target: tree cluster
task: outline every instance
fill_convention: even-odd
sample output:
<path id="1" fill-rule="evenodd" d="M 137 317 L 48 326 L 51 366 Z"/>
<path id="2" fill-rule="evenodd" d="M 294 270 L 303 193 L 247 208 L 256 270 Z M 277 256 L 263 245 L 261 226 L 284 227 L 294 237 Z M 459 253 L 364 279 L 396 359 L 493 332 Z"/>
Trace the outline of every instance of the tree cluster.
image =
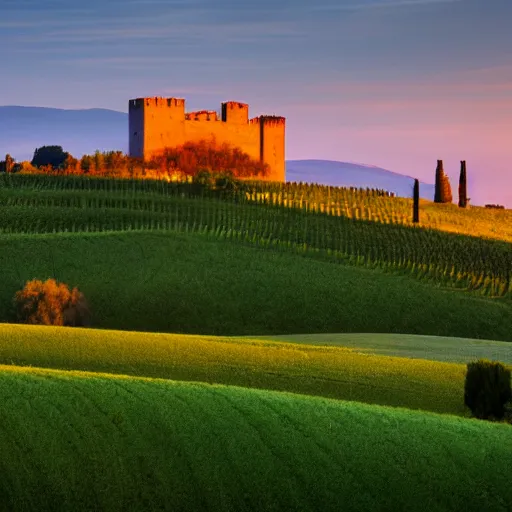
<path id="1" fill-rule="evenodd" d="M 31 161 L 17 164 L 8 154 L 3 166 L 0 162 L 0 171 L 34 173 L 86 175 L 94 176 L 128 178 L 164 178 L 196 176 L 201 171 L 230 174 L 236 178 L 260 178 L 266 176 L 269 170 L 268 165 L 251 157 L 239 148 L 225 143 L 218 145 L 214 139 L 189 142 L 175 148 L 167 148 L 147 161 L 129 156 L 120 151 L 96 152 L 92 155 L 84 155 L 78 160 L 60 146 L 44 146 L 36 149 Z"/>

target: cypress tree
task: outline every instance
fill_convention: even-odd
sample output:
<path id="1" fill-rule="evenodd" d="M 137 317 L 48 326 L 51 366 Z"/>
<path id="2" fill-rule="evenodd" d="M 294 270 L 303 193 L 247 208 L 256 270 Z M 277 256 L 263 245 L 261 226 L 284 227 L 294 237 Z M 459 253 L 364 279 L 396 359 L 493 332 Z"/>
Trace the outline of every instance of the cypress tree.
<path id="1" fill-rule="evenodd" d="M 434 202 L 439 203 L 441 202 L 441 184 L 443 172 L 443 164 L 442 160 L 437 160 L 436 174 L 435 179 L 435 191 Z"/>
<path id="2" fill-rule="evenodd" d="M 444 172 L 442 160 L 438 160 L 436 171 L 435 193 L 434 202 L 439 203 L 452 203 L 452 194 L 449 179 Z"/>
<path id="3" fill-rule="evenodd" d="M 413 223 L 419 223 L 419 180 L 415 179 L 414 185 L 413 196 Z"/>
<path id="4" fill-rule="evenodd" d="M 461 166 L 459 182 L 459 201 L 458 206 L 462 208 L 466 208 L 468 203 L 467 196 L 467 182 L 466 165 L 466 161 L 461 161 Z"/>

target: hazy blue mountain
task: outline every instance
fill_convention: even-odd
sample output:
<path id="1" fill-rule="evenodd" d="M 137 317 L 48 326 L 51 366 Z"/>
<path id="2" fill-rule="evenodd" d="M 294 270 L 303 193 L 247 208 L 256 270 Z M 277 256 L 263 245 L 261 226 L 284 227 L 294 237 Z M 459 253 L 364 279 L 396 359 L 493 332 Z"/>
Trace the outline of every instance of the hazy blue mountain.
<path id="1" fill-rule="evenodd" d="M 76 157 L 80 157 L 84 154 L 91 154 L 95 151 L 120 150 L 127 153 L 128 147 L 128 117 L 126 113 L 103 109 L 68 110 L 39 107 L 6 106 L 0 108 L 0 160 L 9 152 L 17 161 L 31 160 L 35 149 L 45 145 L 59 145 Z M 287 180 L 319 183 L 328 185 L 379 188 L 394 192 L 397 196 L 412 197 L 413 178 L 377 167 L 360 164 L 325 160 L 287 160 Z M 420 196 L 432 200 L 434 195 L 434 186 L 420 183 Z"/>
<path id="2" fill-rule="evenodd" d="M 287 160 L 286 165 L 286 175 L 287 181 L 310 182 L 334 186 L 372 188 L 383 189 L 394 193 L 400 197 L 412 197 L 414 178 L 390 171 L 379 167 L 356 163 L 325 160 Z M 420 182 L 420 197 L 430 200 L 434 199 L 434 185 Z"/>
<path id="3" fill-rule="evenodd" d="M 9 152 L 17 161 L 31 160 L 35 149 L 44 145 L 59 145 L 76 157 L 91 153 L 98 149 L 102 151 L 111 150 L 128 151 L 128 122 L 126 113 L 103 109 L 70 110 L 36 107 L 0 106 L 0 158 L 4 158 L 5 154 Z"/>

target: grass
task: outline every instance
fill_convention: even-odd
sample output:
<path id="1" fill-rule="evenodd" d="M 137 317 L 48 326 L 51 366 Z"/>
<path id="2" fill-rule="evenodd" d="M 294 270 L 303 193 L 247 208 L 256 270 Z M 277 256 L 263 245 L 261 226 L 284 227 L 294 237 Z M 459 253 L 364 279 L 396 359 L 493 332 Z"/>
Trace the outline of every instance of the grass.
<path id="1" fill-rule="evenodd" d="M 326 261 L 219 240 L 198 234 L 154 233 L 17 235 L 0 237 L 0 320 L 9 321 L 12 296 L 30 279 L 52 277 L 83 290 L 92 307 L 94 327 L 126 330 L 229 335 L 273 335 L 306 333 L 355 332 L 400 333 L 490 339 L 512 341 L 512 305 L 511 301 L 471 296 L 459 290 L 449 290 L 427 284 L 406 276 Z"/>
<path id="2" fill-rule="evenodd" d="M 79 370 L 146 377 L 225 384 L 319 396 L 465 416 L 470 415 L 464 406 L 463 392 L 466 364 L 460 364 L 394 357 L 386 357 L 362 353 L 357 350 L 335 346 L 318 346 L 236 338 L 112 331 L 87 329 L 13 325 L 0 325 L 0 364 L 40 367 L 67 370 Z"/>
<path id="3" fill-rule="evenodd" d="M 102 231 L 166 231 L 207 232 L 223 239 L 229 238 L 282 251 L 305 253 L 333 261 L 341 260 L 360 266 L 383 268 L 391 272 L 407 274 L 439 286 L 448 286 L 492 297 L 511 297 L 512 285 L 510 274 L 512 255 L 509 243 L 429 229 L 429 222 L 411 228 L 409 205 L 407 214 L 395 212 L 394 208 L 405 206 L 398 199 L 376 197 L 360 191 L 352 192 L 342 189 L 310 187 L 276 184 L 244 184 L 246 191 L 239 191 L 230 196 L 216 192 L 201 192 L 195 185 L 137 180 L 89 179 L 85 177 L 0 175 L 1 233 L 95 232 Z M 457 208 L 450 205 L 437 205 L 439 214 L 461 216 Z M 479 213 L 469 217 L 476 226 Z M 501 220 L 505 226 L 508 213 Z"/>
<path id="4" fill-rule="evenodd" d="M 10 367 L 0 367 L 0 401 L 3 407 L 0 434 L 0 496 L 5 510 L 131 510 L 207 510 L 218 511 L 316 510 L 331 511 L 404 510 L 507 511 L 512 504 L 509 469 L 512 461 L 512 431 L 511 426 L 445 416 L 248 389 L 94 374 Z"/>
<path id="5" fill-rule="evenodd" d="M 460 363 L 465 363 L 473 359 L 483 358 L 496 360 L 512 366 L 512 351 L 510 345 L 499 341 L 435 336 L 359 333 L 327 334 L 315 334 L 251 337 L 257 339 L 263 339 L 298 344 L 336 346 L 350 348 L 358 352 L 382 355 Z"/>

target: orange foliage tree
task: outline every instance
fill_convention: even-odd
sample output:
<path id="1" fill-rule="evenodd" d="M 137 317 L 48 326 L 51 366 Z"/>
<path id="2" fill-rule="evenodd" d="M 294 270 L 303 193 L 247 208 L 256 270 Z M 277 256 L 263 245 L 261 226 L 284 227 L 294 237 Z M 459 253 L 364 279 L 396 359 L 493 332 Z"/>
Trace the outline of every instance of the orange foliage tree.
<path id="1" fill-rule="evenodd" d="M 76 287 L 70 291 L 66 284 L 58 282 L 54 279 L 49 279 L 44 282 L 40 280 L 35 279 L 27 282 L 23 289 L 17 292 L 14 297 L 14 304 L 18 321 L 22 323 L 46 325 L 67 326 L 85 326 L 89 324 L 90 316 L 89 308 L 84 296 Z"/>
<path id="2" fill-rule="evenodd" d="M 23 169 L 24 173 L 64 174 L 127 178 L 149 178 L 194 177 L 205 171 L 212 173 L 230 174 L 236 178 L 256 178 L 268 175 L 269 169 L 268 165 L 257 159 L 252 158 L 240 148 L 226 143 L 218 144 L 213 137 L 210 141 L 205 139 L 197 142 L 188 142 L 180 146 L 166 148 L 148 161 L 144 161 L 140 158 L 129 157 L 120 151 L 96 152 L 92 155 L 84 155 L 78 160 L 68 153 L 61 167 L 55 168 L 48 166 L 31 166 Z"/>
<path id="3" fill-rule="evenodd" d="M 159 169 L 162 174 L 180 173 L 186 176 L 196 176 L 198 172 L 206 170 L 211 172 L 230 173 L 237 178 L 242 178 L 264 176 L 268 174 L 268 165 L 257 159 L 252 158 L 238 147 L 233 146 L 227 143 L 217 144 L 215 139 L 208 140 L 204 139 L 197 142 L 187 142 L 182 145 L 172 148 L 166 148 L 159 154 L 153 157 L 150 161 L 151 168 Z"/>

